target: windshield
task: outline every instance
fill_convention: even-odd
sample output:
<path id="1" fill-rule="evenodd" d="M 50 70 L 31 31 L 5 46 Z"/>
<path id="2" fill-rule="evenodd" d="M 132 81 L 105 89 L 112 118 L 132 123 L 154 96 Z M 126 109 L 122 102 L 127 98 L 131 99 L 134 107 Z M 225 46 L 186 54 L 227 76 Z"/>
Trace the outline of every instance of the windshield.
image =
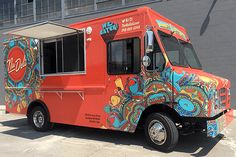
<path id="1" fill-rule="evenodd" d="M 187 67 L 189 66 L 192 68 L 201 69 L 201 65 L 199 60 L 191 44 L 183 41 L 178 41 L 175 37 L 165 33 L 159 31 L 160 36 L 167 54 L 168 58 L 172 65 L 177 66 Z"/>
<path id="2" fill-rule="evenodd" d="M 202 67 L 199 60 L 193 47 L 192 44 L 185 42 L 180 42 L 181 44 L 184 55 L 187 61 L 189 66 L 192 68 L 201 69 Z"/>

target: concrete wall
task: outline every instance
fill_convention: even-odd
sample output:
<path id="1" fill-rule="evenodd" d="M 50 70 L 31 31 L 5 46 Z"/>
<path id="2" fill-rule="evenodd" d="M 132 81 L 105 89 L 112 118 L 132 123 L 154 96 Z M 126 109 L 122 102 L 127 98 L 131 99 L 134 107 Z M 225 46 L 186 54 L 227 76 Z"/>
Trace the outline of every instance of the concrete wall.
<path id="1" fill-rule="evenodd" d="M 232 105 L 234 105 L 236 100 L 236 37 L 233 35 L 236 35 L 236 0 L 168 0 L 170 1 L 164 0 L 161 2 L 151 3 L 147 5 L 170 19 L 186 28 L 199 57 L 205 71 L 230 79 L 232 84 L 231 92 L 232 94 Z M 68 24 L 76 22 L 103 16 L 122 11 L 132 9 L 130 8 L 116 10 L 72 18 L 68 19 L 64 19 L 64 21 L 56 21 L 64 24 Z M 2 105 L 4 99 L 3 80 L 3 61 L 2 54 L 1 52 L 0 73 L 0 101 Z M 0 30 L 1 32 L 6 31 L 4 30 Z"/>

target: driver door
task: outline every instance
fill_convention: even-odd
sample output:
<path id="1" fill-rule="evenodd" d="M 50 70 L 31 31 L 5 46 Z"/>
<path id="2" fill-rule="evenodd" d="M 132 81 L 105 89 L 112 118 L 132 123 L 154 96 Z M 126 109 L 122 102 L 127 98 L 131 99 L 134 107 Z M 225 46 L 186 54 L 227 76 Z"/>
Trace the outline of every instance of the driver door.
<path id="1" fill-rule="evenodd" d="M 156 38 L 153 33 L 153 46 L 152 50 L 150 50 L 146 51 L 145 55 L 148 59 L 149 60 L 146 64 L 145 77 L 146 75 L 145 84 L 145 93 L 147 105 L 153 105 L 167 103 L 172 102 L 172 75 L 170 67 L 166 66 L 166 61 L 160 47 L 159 43 L 158 43 Z M 147 39 L 146 38 L 149 36 L 145 36 L 145 41 L 148 43 Z"/>
<path id="2" fill-rule="evenodd" d="M 144 94 L 143 91 L 143 81 L 141 75 L 141 42 L 140 38 L 136 37 L 130 37 L 128 38 L 122 38 L 124 39 L 110 41 L 107 45 L 107 73 L 108 73 L 106 93 L 106 100 L 108 100 L 108 103 L 105 107 L 105 111 L 107 114 L 107 122 L 108 128 L 117 130 L 133 132 L 137 125 L 140 115 L 144 108 L 142 104 Z"/>

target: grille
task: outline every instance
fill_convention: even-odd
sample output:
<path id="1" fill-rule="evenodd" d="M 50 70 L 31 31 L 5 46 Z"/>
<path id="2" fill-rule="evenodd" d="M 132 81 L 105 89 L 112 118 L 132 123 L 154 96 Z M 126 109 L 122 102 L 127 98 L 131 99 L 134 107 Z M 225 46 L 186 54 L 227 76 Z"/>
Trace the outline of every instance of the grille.
<path id="1" fill-rule="evenodd" d="M 227 102 L 226 99 L 226 93 L 227 95 L 226 90 L 226 88 L 221 88 L 219 91 L 220 104 L 225 106 Z"/>
<path id="2" fill-rule="evenodd" d="M 220 90 L 220 94 L 225 94 L 226 90 L 226 88 L 221 88 Z"/>
<path id="3" fill-rule="evenodd" d="M 226 97 L 227 93 L 225 92 L 227 91 L 226 88 L 221 88 L 219 92 L 220 104 L 224 106 L 226 106 L 227 102 L 226 99 L 227 101 Z"/>

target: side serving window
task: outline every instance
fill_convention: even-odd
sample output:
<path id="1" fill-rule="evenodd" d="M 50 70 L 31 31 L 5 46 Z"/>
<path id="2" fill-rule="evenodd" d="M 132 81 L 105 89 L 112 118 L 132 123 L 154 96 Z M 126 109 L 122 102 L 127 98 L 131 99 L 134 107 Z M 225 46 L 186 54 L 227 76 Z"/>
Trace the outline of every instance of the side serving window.
<path id="1" fill-rule="evenodd" d="M 79 32 L 79 33 L 62 37 L 54 39 L 41 41 L 42 46 L 41 47 L 41 73 L 45 75 L 46 74 L 59 74 L 76 72 L 80 73 L 84 73 L 85 71 L 85 60 L 84 39 L 84 34 L 83 32 Z"/>
<path id="2" fill-rule="evenodd" d="M 109 42 L 107 46 L 108 50 L 108 74 L 136 74 L 140 72 L 140 39 L 138 38 L 128 38 L 130 39 L 126 39 Z"/>

